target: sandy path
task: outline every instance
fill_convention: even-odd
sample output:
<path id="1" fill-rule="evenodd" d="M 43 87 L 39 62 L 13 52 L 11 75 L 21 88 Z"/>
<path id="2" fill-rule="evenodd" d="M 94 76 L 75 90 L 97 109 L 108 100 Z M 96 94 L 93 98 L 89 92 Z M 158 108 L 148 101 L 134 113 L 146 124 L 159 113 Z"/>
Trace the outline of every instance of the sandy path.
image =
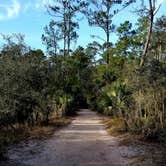
<path id="1" fill-rule="evenodd" d="M 10 159 L 7 165 L 14 166 L 114 166 L 129 165 L 128 160 L 125 156 L 126 151 L 125 147 L 120 148 L 118 145 L 118 141 L 113 137 L 109 136 L 106 131 L 103 124 L 101 122 L 102 118 L 95 113 L 85 109 L 82 109 L 78 114 L 78 115 L 69 126 L 64 128 L 59 131 L 54 133 L 52 137 L 43 141 L 44 140 L 32 140 L 27 142 L 23 142 L 13 147 L 9 148 L 8 153 L 9 159 Z"/>

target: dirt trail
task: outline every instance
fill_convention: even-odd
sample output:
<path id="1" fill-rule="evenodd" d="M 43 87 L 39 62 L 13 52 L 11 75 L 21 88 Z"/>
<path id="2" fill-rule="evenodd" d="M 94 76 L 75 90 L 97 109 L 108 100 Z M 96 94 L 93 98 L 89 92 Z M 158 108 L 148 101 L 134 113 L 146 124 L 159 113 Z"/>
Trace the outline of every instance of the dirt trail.
<path id="1" fill-rule="evenodd" d="M 102 122 L 102 118 L 95 113 L 90 111 L 87 109 L 82 109 L 77 116 L 70 125 L 54 133 L 54 134 L 51 138 L 44 140 L 31 140 L 26 142 L 22 142 L 9 148 L 8 152 L 9 162 L 5 165 L 12 166 L 119 166 L 132 165 L 131 161 L 132 156 L 130 154 L 130 159 L 126 157 L 129 153 L 133 154 L 133 149 L 131 152 L 128 147 L 123 146 L 119 146 L 116 138 L 108 135 Z"/>

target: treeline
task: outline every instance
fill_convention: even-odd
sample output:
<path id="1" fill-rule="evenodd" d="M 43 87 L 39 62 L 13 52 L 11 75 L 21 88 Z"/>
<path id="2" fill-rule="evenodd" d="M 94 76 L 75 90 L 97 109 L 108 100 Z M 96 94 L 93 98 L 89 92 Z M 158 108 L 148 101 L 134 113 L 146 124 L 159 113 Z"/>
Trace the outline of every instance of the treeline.
<path id="1" fill-rule="evenodd" d="M 165 22 L 166 18 L 165 16 L 158 18 L 154 24 L 151 43 L 150 41 L 146 59 L 142 67 L 140 64 L 143 47 L 146 40 L 148 23 L 146 15 L 138 20 L 136 28 L 132 29 L 132 24 L 128 21 L 126 21 L 117 28 L 117 33 L 119 37 L 118 41 L 109 49 L 109 54 L 110 59 L 108 64 L 106 64 L 106 56 L 108 52 L 105 52 L 102 59 L 101 58 L 96 67 L 96 71 L 94 73 L 94 77 L 93 81 L 94 85 L 93 91 L 88 96 L 88 102 L 93 109 L 110 116 L 117 118 L 119 118 L 124 126 L 123 130 L 141 135 L 146 138 L 150 138 L 162 140 L 165 140 L 166 132 L 166 58 L 166 49 L 165 45 L 166 43 L 165 38 L 166 32 L 165 30 L 166 26 Z"/>
<path id="2" fill-rule="evenodd" d="M 10 127 L 14 129 L 16 124 L 23 124 L 27 126 L 37 125 L 42 124 L 48 124 L 51 116 L 54 115 L 54 117 L 60 117 L 68 115 L 73 114 L 81 102 L 84 102 L 85 96 L 83 95 L 88 87 L 87 83 L 90 76 L 92 66 L 89 65 L 91 58 L 82 47 L 79 48 L 74 51 L 71 56 L 64 57 L 60 56 L 46 57 L 41 50 L 32 50 L 25 45 L 23 41 L 23 37 L 19 35 L 15 35 L 11 37 L 4 36 L 5 39 L 7 39 L 7 43 L 3 45 L 0 55 L 0 72 L 1 76 L 0 81 L 0 127 Z"/>
<path id="3" fill-rule="evenodd" d="M 89 104 L 93 109 L 121 120 L 123 125 L 123 130 L 141 135 L 146 138 L 152 138 L 161 140 L 165 140 L 166 132 L 166 63 L 166 46 L 165 48 L 166 40 L 165 41 L 166 33 L 166 16 L 162 16 L 155 20 L 155 16 L 160 7 L 157 8 L 156 1 L 149 0 L 147 5 L 142 1 L 142 7 L 134 12 L 140 15 L 135 25 L 127 20 L 126 20 L 117 27 L 113 24 L 113 19 L 114 15 L 118 14 L 121 8 L 115 10 L 114 6 L 121 5 L 125 8 L 135 1 L 129 1 L 125 3 L 122 1 L 119 3 L 112 1 L 102 1 L 102 3 L 98 1 L 92 2 L 90 8 L 87 13 L 88 21 L 90 26 L 96 26 L 104 30 L 106 36 L 104 45 L 92 43 L 93 50 L 100 50 L 101 58 L 96 63 L 95 71 L 93 73 L 93 90 L 88 94 L 87 99 Z M 110 43 L 111 32 L 116 32 L 118 39 L 116 43 Z"/>

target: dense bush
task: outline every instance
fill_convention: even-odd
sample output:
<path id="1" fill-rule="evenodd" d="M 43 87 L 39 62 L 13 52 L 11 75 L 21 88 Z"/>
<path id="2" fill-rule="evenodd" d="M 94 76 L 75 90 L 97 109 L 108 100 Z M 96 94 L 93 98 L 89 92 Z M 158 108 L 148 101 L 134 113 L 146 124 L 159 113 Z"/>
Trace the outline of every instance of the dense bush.
<path id="1" fill-rule="evenodd" d="M 114 66 L 113 70 L 117 72 L 111 75 L 115 75 L 116 80 L 111 78 L 113 77 L 109 77 L 109 81 L 101 87 L 97 84 L 95 85 L 98 93 L 95 92 L 95 89 L 89 96 L 88 100 L 90 107 L 99 111 L 107 115 L 116 117 L 123 118 L 126 130 L 140 134 L 148 138 L 159 138 L 166 134 L 166 129 L 165 131 L 166 123 L 166 114 L 165 110 L 166 102 L 166 89 L 165 85 L 166 77 L 165 70 L 166 72 L 166 64 L 155 59 L 150 60 L 141 68 L 138 67 L 137 63 L 133 62 L 126 62 L 122 69 L 118 65 Z M 99 81 L 99 84 L 106 79 L 104 77 Z M 105 72 L 102 73 L 105 75 Z"/>
<path id="2" fill-rule="evenodd" d="M 1 74 L 0 83 L 0 126 L 6 127 L 9 126 L 14 129 L 16 123 L 20 124 L 33 125 L 39 124 L 48 123 L 50 118 L 53 114 L 59 117 L 73 114 L 80 104 L 86 100 L 84 94 L 89 85 L 85 83 L 88 78 L 86 75 L 91 72 L 90 57 L 86 54 L 84 49 L 80 47 L 70 56 L 66 57 L 58 56 L 49 58 L 44 56 L 43 52 L 40 50 L 31 50 L 21 41 L 17 43 L 11 38 L 2 48 L 0 55 L 0 76 Z"/>
<path id="3" fill-rule="evenodd" d="M 132 24 L 127 21 L 120 25 L 117 31 L 119 37 L 117 43 L 109 48 L 109 54 L 110 60 L 108 64 L 106 64 L 105 56 L 108 55 L 108 50 L 103 53 L 103 57 L 99 60 L 93 73 L 93 87 L 90 94 L 87 97 L 89 105 L 91 108 L 107 115 L 117 118 L 123 119 L 126 130 L 139 134 L 147 138 L 154 138 L 161 139 L 166 136 L 166 83 L 165 85 L 166 79 L 165 46 L 165 23 L 164 25 L 165 16 L 160 17 L 162 18 L 157 19 L 153 28 L 152 36 L 144 63 L 141 67 L 140 63 L 143 46 L 143 42 L 145 41 L 147 32 L 147 17 L 138 18 L 137 28 L 132 31 Z"/>
<path id="4" fill-rule="evenodd" d="M 138 71 L 134 73 L 132 73 L 132 79 L 129 80 L 128 84 L 133 87 L 132 97 L 133 101 L 132 102 L 133 104 L 132 109 L 127 115 L 126 121 L 128 125 L 128 128 L 132 131 L 140 132 L 147 137 L 150 137 L 155 138 L 160 136 L 166 132 L 165 128 L 166 124 L 165 99 L 166 101 L 166 89 L 165 85 L 166 77 L 165 70 L 166 72 L 166 66 L 164 63 L 160 62 L 157 60 L 151 60 L 145 64 L 143 68 L 142 68 Z"/>

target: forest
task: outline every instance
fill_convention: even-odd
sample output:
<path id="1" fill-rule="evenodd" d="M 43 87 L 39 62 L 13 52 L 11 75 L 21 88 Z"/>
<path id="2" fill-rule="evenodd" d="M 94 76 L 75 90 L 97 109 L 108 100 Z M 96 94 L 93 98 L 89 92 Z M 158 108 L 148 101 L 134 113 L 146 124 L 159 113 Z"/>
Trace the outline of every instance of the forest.
<path id="1" fill-rule="evenodd" d="M 113 17 L 121 14 L 121 10 L 125 10 L 136 1 L 132 0 L 125 1 L 121 0 L 62 0 L 56 0 L 54 4 L 48 4 L 47 9 L 47 14 L 51 16 L 46 26 L 43 24 L 43 34 L 41 34 L 41 39 L 46 48 L 46 52 L 40 49 L 33 49 L 24 42 L 24 35 L 20 34 L 5 35 L 1 34 L 3 41 L 0 51 L 0 156 L 3 154 L 5 147 L 17 137 L 17 130 L 21 127 L 28 129 L 37 126 L 49 125 L 53 119 L 61 119 L 76 115 L 79 108 L 88 108 L 101 114 L 122 124 L 122 128 L 119 129 L 120 132 L 128 132 L 135 135 L 139 135 L 146 140 L 160 141 L 164 144 L 166 137 L 166 14 L 159 17 L 155 17 L 160 7 L 156 5 L 156 1 L 152 0 L 142 1 L 141 6 L 134 11 L 139 17 L 134 24 L 126 19 L 118 26 L 113 21 Z M 87 43 L 87 47 L 78 46 L 74 51 L 72 47 L 79 37 L 78 29 L 83 27 L 79 27 L 79 17 L 87 18 L 90 28 L 97 27 L 105 33 L 105 36 L 98 36 L 98 34 L 93 34 L 93 38 L 91 43 Z M 118 38 L 116 42 L 112 42 L 112 33 L 116 33 Z M 96 38 L 103 38 L 102 42 L 97 42 Z"/>

